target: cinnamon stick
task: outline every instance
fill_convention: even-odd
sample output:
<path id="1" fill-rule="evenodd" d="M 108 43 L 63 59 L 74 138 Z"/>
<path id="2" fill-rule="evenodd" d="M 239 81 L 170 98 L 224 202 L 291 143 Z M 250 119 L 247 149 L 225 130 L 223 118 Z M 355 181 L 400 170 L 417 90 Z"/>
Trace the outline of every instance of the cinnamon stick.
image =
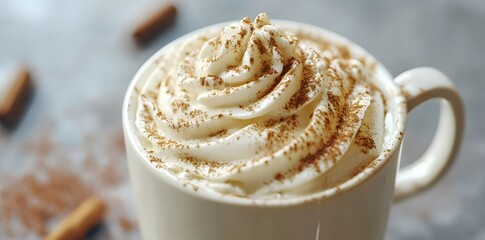
<path id="1" fill-rule="evenodd" d="M 26 109 L 33 91 L 33 84 L 31 80 L 30 74 L 27 68 L 23 66 L 21 67 L 16 66 L 14 71 L 6 76 L 3 76 L 0 80 L 2 82 L 0 92 L 0 115 L 0 123 L 6 127 L 11 129 L 17 126 L 22 116 Z"/>
<path id="2" fill-rule="evenodd" d="M 93 196 L 85 200 L 65 219 L 58 226 L 55 230 L 45 237 L 45 240 L 63 240 L 82 239 L 90 229 L 101 221 L 104 215 L 105 211 L 105 205 L 103 201 L 97 197 Z"/>
<path id="3" fill-rule="evenodd" d="M 137 43 L 141 45 L 147 44 L 149 42 L 155 37 L 159 34 L 173 22 L 176 16 L 177 11 L 175 5 L 169 5 L 164 7 L 151 16 L 134 30 L 133 36 Z"/>

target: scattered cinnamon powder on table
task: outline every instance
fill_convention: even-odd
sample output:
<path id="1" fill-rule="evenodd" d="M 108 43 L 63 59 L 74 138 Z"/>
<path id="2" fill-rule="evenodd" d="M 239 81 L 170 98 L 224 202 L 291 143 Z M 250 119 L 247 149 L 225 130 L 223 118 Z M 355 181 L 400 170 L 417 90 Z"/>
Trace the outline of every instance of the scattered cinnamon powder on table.
<path id="1" fill-rule="evenodd" d="M 6 230 L 7 237 L 17 236 L 27 229 L 41 236 L 47 233 L 47 225 L 49 221 L 66 214 L 92 193 L 91 189 L 73 173 L 64 169 L 59 169 L 48 168 L 44 169 L 39 169 L 21 178 L 11 182 L 1 189 L 0 194 L 0 223 Z M 25 229 L 15 229 L 16 225 L 12 219 L 17 219 Z"/>
<path id="2" fill-rule="evenodd" d="M 78 205 L 88 197 L 94 194 L 98 194 L 106 200 L 108 214 L 105 220 L 107 228 L 98 234 L 108 237 L 116 238 L 122 234 L 132 233 L 136 232 L 137 226 L 128 201 L 122 205 L 115 202 L 126 202 L 119 193 L 118 189 L 125 186 L 128 182 L 122 130 L 118 128 L 103 131 L 103 138 L 92 136 L 88 133 L 81 136 L 81 143 L 77 145 L 75 150 L 68 148 L 56 140 L 59 126 L 55 121 L 46 120 L 38 132 L 33 134 L 24 146 L 27 151 L 22 156 L 24 162 L 31 161 L 23 174 L 19 171 L 12 173 L 0 169 L 0 238 L 15 239 L 21 238 L 42 237 L 54 227 Z M 74 119 L 81 119 L 85 115 L 81 114 Z"/>

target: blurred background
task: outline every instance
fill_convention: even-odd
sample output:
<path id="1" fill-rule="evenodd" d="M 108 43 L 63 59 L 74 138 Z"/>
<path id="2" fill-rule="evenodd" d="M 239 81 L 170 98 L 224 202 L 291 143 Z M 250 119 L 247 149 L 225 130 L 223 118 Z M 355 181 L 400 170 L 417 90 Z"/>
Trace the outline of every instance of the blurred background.
<path id="1" fill-rule="evenodd" d="M 272 18 L 300 21 L 323 27 L 345 36 L 365 48 L 386 66 L 394 76 L 414 67 L 430 66 L 441 70 L 453 80 L 464 99 L 467 113 L 465 138 L 459 157 L 447 176 L 430 190 L 393 205 L 386 236 L 387 240 L 416 239 L 462 239 L 481 240 L 485 239 L 485 83 L 485 0 L 421 0 L 399 1 L 376 0 L 312 1 L 253 1 L 219 0 L 194 1 L 185 0 L 174 2 L 178 9 L 178 15 L 174 24 L 148 45 L 139 48 L 132 39 L 133 29 L 155 10 L 167 5 L 166 1 L 89 0 L 77 1 L 45 0 L 1 0 L 0 5 L 0 68 L 11 63 L 24 63 L 30 70 L 35 87 L 35 94 L 23 119 L 14 131 L 0 129 L 0 239 L 40 239 L 85 198 L 93 193 L 102 196 L 108 204 L 107 220 L 87 239 L 140 239 L 131 198 L 121 126 L 121 105 L 126 88 L 137 70 L 151 55 L 166 44 L 182 35 L 201 27 L 220 22 L 240 19 L 245 16 L 253 18 L 260 12 L 268 12 Z M 431 101 L 412 112 L 409 117 L 403 152 L 403 165 L 409 164 L 423 153 L 434 133 L 438 117 L 438 103 Z"/>

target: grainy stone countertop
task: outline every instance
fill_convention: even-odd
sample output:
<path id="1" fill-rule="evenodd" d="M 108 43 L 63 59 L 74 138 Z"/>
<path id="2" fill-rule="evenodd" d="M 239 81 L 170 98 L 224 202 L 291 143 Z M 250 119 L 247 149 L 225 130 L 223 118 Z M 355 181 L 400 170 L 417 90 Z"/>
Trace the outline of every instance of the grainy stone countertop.
<path id="1" fill-rule="evenodd" d="M 72 208 L 71 204 L 87 194 L 96 192 L 108 200 L 110 209 L 106 223 L 93 239 L 141 239 L 135 223 L 121 132 L 121 106 L 124 93 L 133 75 L 145 60 L 168 42 L 188 32 L 207 25 L 249 16 L 253 18 L 260 12 L 268 12 L 272 18 L 300 21 L 329 29 L 347 37 L 365 48 L 386 66 L 394 76 L 413 67 L 430 66 L 441 70 L 451 78 L 464 98 L 467 116 L 464 143 L 456 163 L 446 177 L 430 190 L 394 205 L 391 213 L 386 239 L 393 240 L 435 239 L 446 240 L 466 239 L 477 240 L 485 239 L 485 1 L 475 0 L 421 0 L 399 1 L 394 0 L 344 1 L 226 1 L 220 0 L 192 1 L 186 0 L 178 1 L 179 13 L 176 24 L 146 48 L 138 48 L 131 39 L 131 31 L 150 11 L 163 3 L 159 1 L 95 0 L 73 1 L 47 0 L 1 0 L 0 5 L 0 66 L 13 61 L 24 61 L 31 70 L 36 86 L 36 93 L 25 117 L 16 131 L 9 133 L 0 129 L 0 239 L 39 239 L 38 233 L 49 231 L 63 213 L 63 208 Z M 403 164 L 408 164 L 424 152 L 435 130 L 438 114 L 437 102 L 431 102 L 417 109 L 409 116 L 403 152 Z M 48 209 L 32 205 L 19 207 L 14 204 L 36 196 L 28 194 L 51 191 L 61 197 Z M 61 184 L 53 186 L 50 177 L 77 183 L 78 198 L 64 201 L 59 192 L 76 191 Z M 33 221 L 27 228 L 21 217 L 9 218 L 4 216 L 7 209 L 17 209 Z M 41 198 L 40 202 L 45 201 L 50 204 L 52 200 Z"/>

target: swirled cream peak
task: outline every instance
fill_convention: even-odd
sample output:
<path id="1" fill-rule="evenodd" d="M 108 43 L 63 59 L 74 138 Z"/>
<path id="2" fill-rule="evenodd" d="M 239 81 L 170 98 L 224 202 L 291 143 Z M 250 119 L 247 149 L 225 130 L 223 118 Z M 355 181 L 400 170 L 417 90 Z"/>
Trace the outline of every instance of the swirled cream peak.
<path id="1" fill-rule="evenodd" d="M 194 95 L 198 103 L 208 108 L 216 109 L 221 113 L 237 119 L 252 119 L 269 114 L 278 114 L 283 106 L 297 90 L 299 82 L 303 79 L 303 63 L 298 56 L 302 54 L 298 47 L 298 40 L 294 34 L 283 31 L 279 26 L 271 25 L 267 14 L 260 14 L 253 24 L 248 18 L 244 18 L 239 24 L 234 24 L 223 28 L 219 36 L 208 40 L 202 47 L 196 60 L 188 58 L 181 63 L 177 83 L 180 88 Z M 323 74 L 323 64 L 316 65 L 324 60 L 318 59 L 313 66 L 315 74 Z M 316 96 L 321 86 L 314 83 L 314 89 L 308 95 Z M 308 51 L 308 57 L 316 58 L 312 53 Z M 310 99 L 302 105 L 311 101 Z"/>
<path id="2" fill-rule="evenodd" d="M 253 22 L 247 17 L 218 31 L 214 29 L 177 40 L 168 47 L 157 61 L 158 66 L 140 90 L 135 122 L 141 148 L 153 165 L 170 174 L 183 183 L 204 191 L 256 198 L 289 197 L 313 193 L 336 185 L 349 178 L 375 158 L 381 152 L 384 129 L 384 105 L 381 95 L 372 84 L 372 72 L 366 61 L 353 59 L 345 47 L 330 44 L 325 39 L 308 36 L 297 31 L 291 32 L 284 26 L 272 25 L 267 14 L 261 13 Z"/>

